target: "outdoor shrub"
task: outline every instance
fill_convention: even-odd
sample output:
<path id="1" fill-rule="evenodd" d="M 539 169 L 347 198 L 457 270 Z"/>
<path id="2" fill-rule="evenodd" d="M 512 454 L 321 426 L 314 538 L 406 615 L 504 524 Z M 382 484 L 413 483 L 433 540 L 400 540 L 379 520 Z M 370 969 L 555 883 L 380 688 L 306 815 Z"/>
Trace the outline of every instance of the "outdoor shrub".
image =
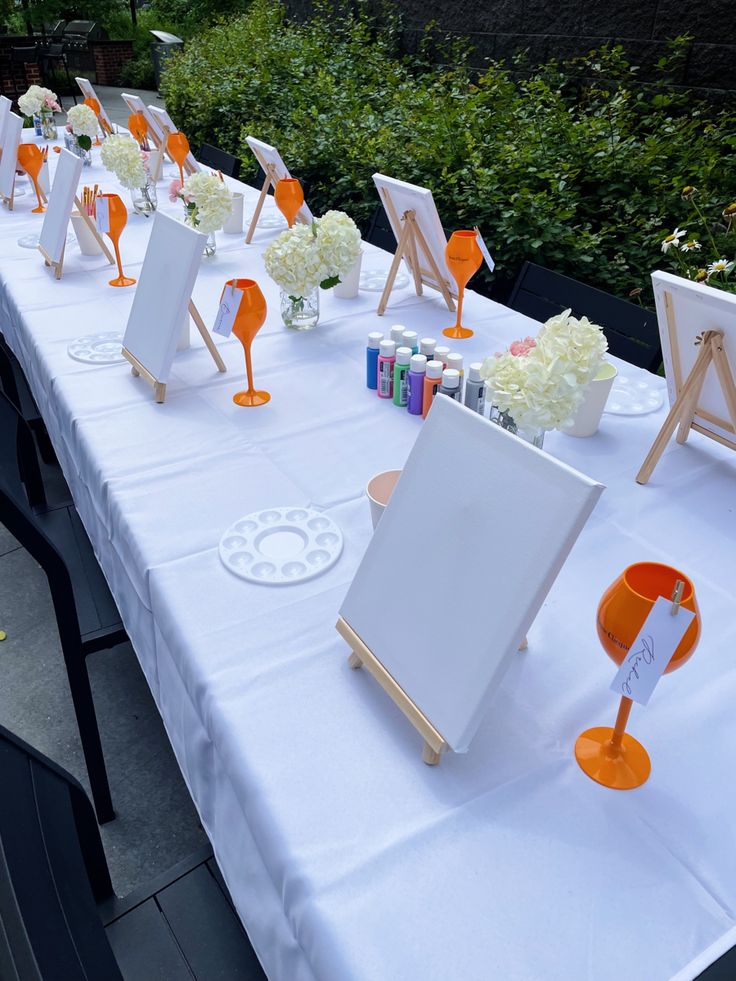
<path id="1" fill-rule="evenodd" d="M 257 168 L 244 139 L 250 134 L 277 145 L 293 173 L 307 185 L 312 210 L 344 209 L 364 228 L 378 200 L 371 177 L 377 171 L 432 188 L 444 227 L 451 229 L 479 225 L 495 257 L 497 282 L 507 285 L 527 258 L 623 296 L 642 286 L 648 296 L 650 270 L 664 264 L 660 241 L 682 218 L 681 187 L 691 184 L 701 188 L 701 207 L 714 213 L 736 198 L 736 119 L 662 86 L 641 84 L 619 47 L 606 48 L 574 62 L 545 64 L 518 79 L 502 64 L 492 64 L 481 77 L 471 76 L 455 51 L 452 67 L 435 65 L 423 54 L 403 58 L 396 53 L 396 23 L 379 32 L 364 14 L 336 17 L 324 4 L 306 24 L 288 22 L 280 3 L 254 0 L 247 14 L 209 27 L 170 62 L 162 84 L 169 110 L 195 147 L 204 139 L 242 157 L 244 179 L 254 179 Z M 667 60 L 661 66 L 664 80 L 673 67 Z M 673 46 L 673 60 L 681 56 L 682 44 Z"/>

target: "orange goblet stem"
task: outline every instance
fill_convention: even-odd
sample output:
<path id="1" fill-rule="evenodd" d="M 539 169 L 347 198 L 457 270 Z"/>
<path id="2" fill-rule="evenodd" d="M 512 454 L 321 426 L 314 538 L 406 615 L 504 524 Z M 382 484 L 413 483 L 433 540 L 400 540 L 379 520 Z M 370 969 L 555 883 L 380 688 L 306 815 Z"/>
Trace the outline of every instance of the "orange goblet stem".
<path id="1" fill-rule="evenodd" d="M 612 749 L 619 750 L 622 744 L 623 737 L 633 703 L 632 699 L 622 696 L 611 740 Z"/>
<path id="2" fill-rule="evenodd" d="M 116 287 L 123 287 L 136 284 L 136 279 L 130 277 L 126 277 L 123 272 L 117 237 L 113 238 L 111 235 L 110 237 L 112 241 L 116 258 L 118 268 L 119 276 L 113 280 L 109 281 L 109 285 Z"/>

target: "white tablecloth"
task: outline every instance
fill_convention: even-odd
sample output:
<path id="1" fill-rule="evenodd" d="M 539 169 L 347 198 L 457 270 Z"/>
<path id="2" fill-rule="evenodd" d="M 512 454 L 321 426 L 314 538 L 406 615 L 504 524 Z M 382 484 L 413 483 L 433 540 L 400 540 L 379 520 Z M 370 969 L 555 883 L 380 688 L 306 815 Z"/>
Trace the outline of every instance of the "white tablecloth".
<path id="1" fill-rule="evenodd" d="M 670 446 L 647 488 L 633 478 L 665 414 L 634 418 L 605 415 L 598 436 L 581 440 L 549 433 L 545 448 L 608 486 L 564 568 L 466 756 L 448 755 L 436 769 L 421 764 L 419 737 L 366 672 L 352 672 L 333 623 L 372 530 L 363 486 L 374 472 L 403 465 L 422 420 L 378 399 L 364 384 L 366 334 L 399 323 L 435 338 L 453 319 L 435 292 L 418 299 L 408 287 L 394 294 L 385 318 L 377 318 L 375 292 L 347 302 L 322 293 L 322 319 L 314 333 L 294 334 L 280 324 L 277 290 L 264 273 L 260 252 L 276 232 L 259 230 L 251 247 L 219 232 L 217 257 L 203 262 L 193 299 L 211 323 L 222 283 L 232 276 L 254 276 L 267 296 L 271 313 L 253 348 L 256 384 L 272 392 L 272 403 L 256 410 L 236 407 L 230 398 L 243 384 L 243 351 L 237 340 L 216 339 L 229 371 L 219 375 L 197 335 L 190 350 L 177 355 L 164 406 L 154 404 L 151 389 L 124 365 L 91 368 L 68 358 L 67 343 L 85 333 L 124 327 L 134 290 L 108 288 L 111 267 L 68 246 L 63 279 L 55 283 L 38 254 L 17 247 L 16 239 L 41 223 L 29 194 L 0 215 L 0 308 L 2 330 L 24 365 L 102 567 L 105 571 L 230 890 L 264 967 L 272 981 L 475 981 L 527 979 L 663 981 L 679 971 L 691 978 L 726 947 L 736 920 L 735 780 L 736 730 L 734 456 L 695 433 L 686 446 Z M 599 787 L 580 772 L 572 754 L 575 737 L 589 725 L 611 724 L 617 707 L 609 686 L 615 669 L 597 643 L 593 617 L 603 589 L 632 561 L 672 562 L 696 582 L 704 624 L 700 647 L 686 667 L 663 680 L 645 711 L 635 706 L 629 726 L 651 752 L 652 778 L 637 791 L 619 793 Z M 254 509 L 283 503 L 323 508 L 345 531 L 345 553 L 327 574 L 301 585 L 274 589 L 245 583 L 221 566 L 216 546 L 225 527 Z M 468 363 L 535 329 L 531 321 L 470 293 L 464 313 L 476 336 L 458 346 Z M 121 242 L 125 271 L 138 273 L 151 223 L 132 214 Z M 443 579 L 453 571 L 437 568 L 438 598 L 426 614 L 453 616 L 441 603 Z M 503 561 L 488 555 L 487 589 L 503 574 Z M 84 179 L 117 189 L 97 163 Z M 367 266 L 387 265 L 387 256 L 368 247 Z M 161 209 L 176 213 L 160 183 Z M 458 562 L 473 542 L 457 542 Z M 246 215 L 256 194 L 246 188 Z"/>

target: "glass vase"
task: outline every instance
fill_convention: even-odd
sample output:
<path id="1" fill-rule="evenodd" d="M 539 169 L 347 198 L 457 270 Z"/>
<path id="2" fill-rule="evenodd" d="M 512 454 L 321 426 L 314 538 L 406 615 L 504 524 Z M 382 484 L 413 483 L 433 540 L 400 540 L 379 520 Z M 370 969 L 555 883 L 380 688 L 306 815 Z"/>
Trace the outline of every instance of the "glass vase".
<path id="1" fill-rule="evenodd" d="M 131 195 L 133 207 L 135 213 L 148 216 L 157 210 L 157 196 L 155 184 L 148 175 L 145 186 L 131 190 Z"/>
<path id="2" fill-rule="evenodd" d="M 204 250 L 204 256 L 210 258 L 215 256 L 217 247 L 216 239 L 214 231 L 208 234 Z"/>
<path id="3" fill-rule="evenodd" d="M 509 432 L 514 434 L 538 448 L 542 450 L 544 441 L 545 430 L 541 429 L 523 429 L 518 427 L 510 413 L 507 411 L 500 410 L 498 406 L 492 404 L 489 419 L 493 422 Z"/>
<path id="4" fill-rule="evenodd" d="M 40 113 L 42 135 L 45 140 L 56 140 L 58 135 L 53 111 L 50 109 L 43 109 Z"/>
<path id="5" fill-rule="evenodd" d="M 76 136 L 68 131 L 66 131 L 64 137 L 65 147 L 83 160 L 83 166 L 91 166 L 91 150 L 84 149 L 79 144 Z"/>
<path id="6" fill-rule="evenodd" d="M 280 290 L 281 308 L 281 316 L 286 327 L 296 330 L 305 331 L 314 329 L 317 325 L 319 318 L 319 287 L 315 287 L 308 295 L 296 297 Z"/>

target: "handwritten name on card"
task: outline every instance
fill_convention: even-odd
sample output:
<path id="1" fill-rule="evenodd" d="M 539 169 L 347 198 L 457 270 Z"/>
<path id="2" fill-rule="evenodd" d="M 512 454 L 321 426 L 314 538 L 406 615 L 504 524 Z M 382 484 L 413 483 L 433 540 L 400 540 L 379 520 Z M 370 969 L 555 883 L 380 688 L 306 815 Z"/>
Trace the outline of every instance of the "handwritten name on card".
<path id="1" fill-rule="evenodd" d="M 234 323 L 243 295 L 243 291 L 230 286 L 226 286 L 223 294 L 213 328 L 213 332 L 225 337 L 228 337 L 232 331 Z"/>
<path id="2" fill-rule="evenodd" d="M 102 234 L 108 234 L 110 229 L 109 218 L 109 199 L 101 196 L 95 199 L 95 220 L 98 231 Z"/>
<path id="3" fill-rule="evenodd" d="M 475 227 L 477 242 L 481 252 L 491 272 L 495 269 L 495 263 L 485 242 L 478 228 Z"/>
<path id="4" fill-rule="evenodd" d="M 659 596 L 631 646 L 611 685 L 611 690 L 643 705 L 647 704 L 656 685 L 694 618 L 694 613 L 681 607 L 676 615 L 672 615 L 672 601 Z"/>

